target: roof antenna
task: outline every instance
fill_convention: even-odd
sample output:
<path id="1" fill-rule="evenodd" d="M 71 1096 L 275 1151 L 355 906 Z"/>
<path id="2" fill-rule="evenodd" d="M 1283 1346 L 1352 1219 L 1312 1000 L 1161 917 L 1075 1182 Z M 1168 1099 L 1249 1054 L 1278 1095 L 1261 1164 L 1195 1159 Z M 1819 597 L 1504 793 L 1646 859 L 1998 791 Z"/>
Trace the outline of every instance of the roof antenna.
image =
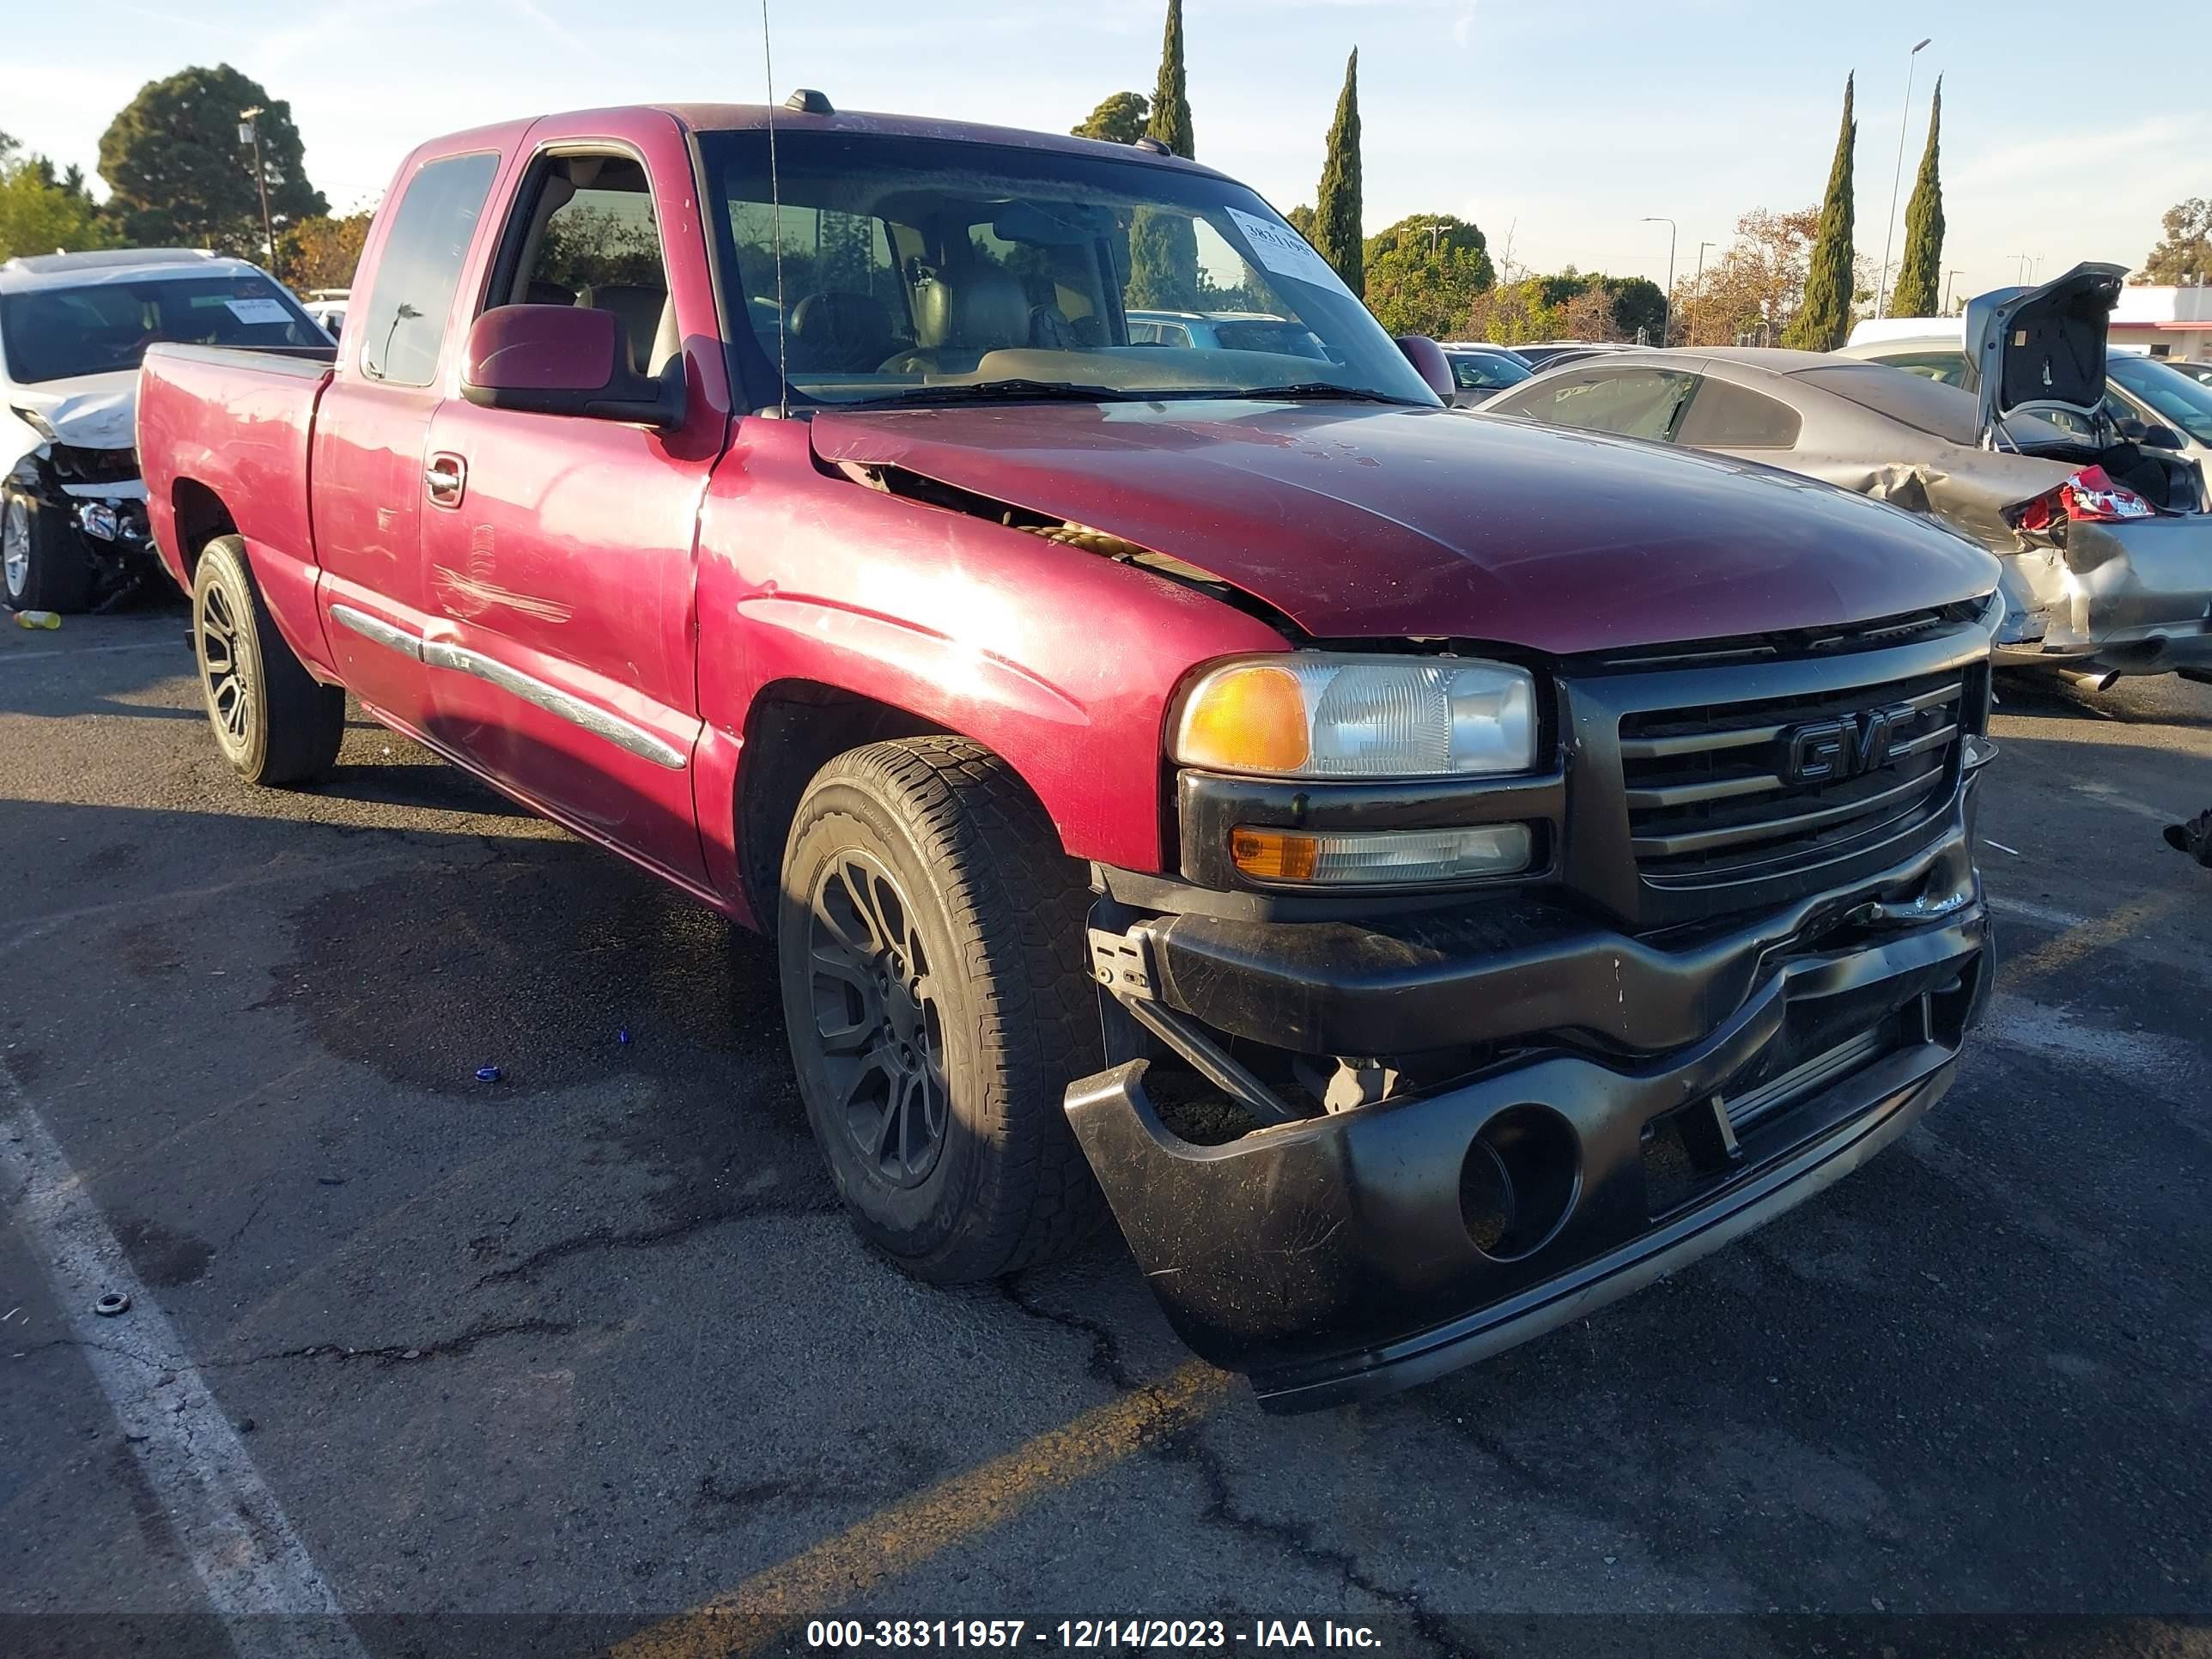
<path id="1" fill-rule="evenodd" d="M 781 207 L 775 131 L 775 100 L 769 33 L 769 0 L 761 0 L 764 71 L 767 86 L 767 126 L 769 140 L 769 166 L 771 191 L 773 258 L 775 266 L 779 388 L 779 419 L 789 417 L 787 356 L 787 327 L 781 230 Z"/>

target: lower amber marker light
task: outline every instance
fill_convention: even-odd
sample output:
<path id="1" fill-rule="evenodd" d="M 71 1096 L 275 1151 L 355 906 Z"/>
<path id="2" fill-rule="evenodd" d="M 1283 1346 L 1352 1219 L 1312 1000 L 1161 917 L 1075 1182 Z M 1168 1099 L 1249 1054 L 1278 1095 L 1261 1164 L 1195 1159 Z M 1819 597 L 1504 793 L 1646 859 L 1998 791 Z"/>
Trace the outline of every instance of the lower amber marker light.
<path id="1" fill-rule="evenodd" d="M 1510 823 L 1423 830 L 1322 833 L 1269 827 L 1238 826 L 1230 834 L 1231 860 L 1240 872 L 1255 881 L 1337 886 L 1395 884 L 1417 884 L 1511 874 L 1528 868 L 1534 843 L 1527 825 Z"/>

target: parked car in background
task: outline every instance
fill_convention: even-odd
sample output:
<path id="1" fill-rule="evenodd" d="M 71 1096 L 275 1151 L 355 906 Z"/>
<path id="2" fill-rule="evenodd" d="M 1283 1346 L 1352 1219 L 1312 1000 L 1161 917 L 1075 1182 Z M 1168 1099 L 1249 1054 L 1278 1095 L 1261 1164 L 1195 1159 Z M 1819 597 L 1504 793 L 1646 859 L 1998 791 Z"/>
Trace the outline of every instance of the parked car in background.
<path id="1" fill-rule="evenodd" d="M 2166 359 L 2160 361 L 2177 372 L 2208 387 L 2212 387 L 2212 363 L 2190 360 L 2179 361 Z"/>
<path id="2" fill-rule="evenodd" d="M 74 612 L 109 598 L 155 568 L 147 540 L 147 515 L 133 432 L 138 366 L 150 343 L 169 342 L 287 349 L 327 348 L 328 340 L 283 288 L 252 264 L 191 250 L 142 249 L 21 257 L 0 264 L 0 531 L 5 603 L 14 608 Z"/>
<path id="3" fill-rule="evenodd" d="M 1632 349 L 1622 343 L 1561 341 L 1517 344 L 1510 349 L 1532 368 L 1540 369 L 1595 356 Z"/>
<path id="4" fill-rule="evenodd" d="M 1973 325 L 1998 341 L 1979 392 L 1848 356 L 1763 349 L 1643 350 L 1549 370 L 1484 404 L 1485 412 L 1636 437 L 1785 469 L 1939 520 L 2002 558 L 2007 614 L 1997 633 L 2000 665 L 2063 667 L 2102 676 L 2212 669 L 2212 521 L 2199 469 L 2172 452 L 2143 448 L 2108 432 L 2100 444 L 2041 418 L 2045 412 L 2087 418 L 2101 393 L 2102 314 L 2081 315 L 2064 278 L 1972 315 Z M 2086 382 L 2043 370 L 2065 363 L 2090 364 Z M 2000 386 L 2027 386 L 2044 396 L 2027 401 L 1999 392 Z M 2010 333 L 2026 331 L 2035 348 L 2013 345 Z"/>
<path id="5" fill-rule="evenodd" d="M 2106 387 L 2098 407 L 2082 415 L 2063 410 L 2045 412 L 2045 418 L 2088 436 L 2092 426 L 2106 426 L 2125 438 L 2179 451 L 2212 475 L 2212 386 L 2196 379 L 2178 366 L 2132 348 L 2110 348 L 2106 360 Z M 1967 384 L 1967 360 L 1963 341 L 1963 319 L 1884 319 L 1879 326 L 1860 323 L 1843 350 L 1845 356 L 1883 363 L 1954 385 Z M 2001 295 L 2028 292 L 2014 289 L 1996 291 Z M 1918 322 L 1927 327 L 1904 331 Z"/>
<path id="6" fill-rule="evenodd" d="M 338 338 L 343 325 L 350 289 L 311 289 L 302 301 L 303 308 L 334 341 Z"/>
<path id="7" fill-rule="evenodd" d="M 1310 245 L 1247 188 L 1195 162 L 1116 144 L 884 115 L 836 116 L 818 93 L 787 106 L 605 109 L 459 133 L 407 157 L 373 226 L 337 361 L 176 345 L 148 355 L 140 419 L 155 538 L 191 607 L 204 701 L 221 753 L 255 782 L 310 779 L 337 756 L 349 690 L 374 716 L 776 941 L 797 1091 L 856 1229 L 909 1273 L 937 1281 L 1006 1274 L 1074 1247 L 1109 1208 L 1176 1330 L 1282 1409 L 1330 1404 L 1415 1382 L 1588 1314 L 1839 1180 L 1901 1133 L 1943 1092 L 1994 975 L 1972 823 L 1987 722 L 1996 562 L 1936 526 L 1770 473 L 1447 411 L 1435 342 L 1393 342 Z M 1160 220 L 1255 298 L 1252 318 L 1126 316 L 1125 226 Z M 594 270 L 566 232 L 580 215 L 649 228 Z M 784 266 L 793 221 L 850 258 Z M 1203 323 L 1182 343 L 1128 343 L 1128 322 Z"/>
<path id="8" fill-rule="evenodd" d="M 1473 407 L 1498 392 L 1528 379 L 1533 371 L 1528 362 L 1509 349 L 1462 343 L 1445 343 L 1443 349 L 1454 378 L 1455 392 L 1451 400 L 1455 406 Z"/>
<path id="9" fill-rule="evenodd" d="M 1131 344 L 1154 344 L 1212 350 L 1233 349 L 1256 350 L 1318 359 L 1326 356 L 1321 341 L 1310 329 L 1293 320 L 1268 313 L 1242 312 L 1184 312 L 1134 309 L 1127 313 L 1127 337 Z"/>

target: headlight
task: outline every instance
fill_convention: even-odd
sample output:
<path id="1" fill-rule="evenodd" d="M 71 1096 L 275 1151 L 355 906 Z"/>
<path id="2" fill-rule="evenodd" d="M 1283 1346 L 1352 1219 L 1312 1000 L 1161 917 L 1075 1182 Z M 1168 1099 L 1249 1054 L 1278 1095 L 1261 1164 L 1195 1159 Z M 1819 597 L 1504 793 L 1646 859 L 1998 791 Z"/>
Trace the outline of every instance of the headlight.
<path id="1" fill-rule="evenodd" d="M 1533 677 L 1517 666 L 1445 658 L 1315 654 L 1241 659 L 1208 670 L 1188 689 L 1176 720 L 1170 753 L 1179 763 L 1245 775 L 1350 780 L 1410 780 L 1504 775 L 1531 770 L 1535 764 L 1536 725 Z"/>

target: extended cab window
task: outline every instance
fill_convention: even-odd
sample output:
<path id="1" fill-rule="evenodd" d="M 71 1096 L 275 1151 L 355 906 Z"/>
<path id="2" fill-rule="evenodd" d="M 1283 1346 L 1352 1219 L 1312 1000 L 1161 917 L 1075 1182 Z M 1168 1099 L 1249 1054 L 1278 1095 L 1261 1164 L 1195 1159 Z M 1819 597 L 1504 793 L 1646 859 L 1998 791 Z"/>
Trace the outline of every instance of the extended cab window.
<path id="1" fill-rule="evenodd" d="M 569 154 L 546 158 L 537 164 L 507 228 L 489 304 L 528 303 L 595 308 L 612 313 L 634 370 L 657 374 L 681 353 L 649 179 L 638 160 L 624 154 Z"/>
<path id="2" fill-rule="evenodd" d="M 1797 411 L 1778 400 L 1725 381 L 1704 376 L 1675 434 L 1675 441 L 1688 447 L 1720 449 L 1789 448 L 1795 445 L 1802 424 Z"/>
<path id="3" fill-rule="evenodd" d="M 1496 412 L 1526 416 L 1549 423 L 1659 441 L 1668 441 L 1686 403 L 1697 386 L 1698 377 L 1684 372 L 1638 366 L 1592 369 L 1534 382 L 1498 406 Z"/>
<path id="4" fill-rule="evenodd" d="M 362 324 L 362 368 L 370 377 L 392 384 L 419 386 L 432 383 L 454 293 L 500 158 L 491 152 L 435 160 L 419 169 L 404 188 L 381 254 Z"/>

